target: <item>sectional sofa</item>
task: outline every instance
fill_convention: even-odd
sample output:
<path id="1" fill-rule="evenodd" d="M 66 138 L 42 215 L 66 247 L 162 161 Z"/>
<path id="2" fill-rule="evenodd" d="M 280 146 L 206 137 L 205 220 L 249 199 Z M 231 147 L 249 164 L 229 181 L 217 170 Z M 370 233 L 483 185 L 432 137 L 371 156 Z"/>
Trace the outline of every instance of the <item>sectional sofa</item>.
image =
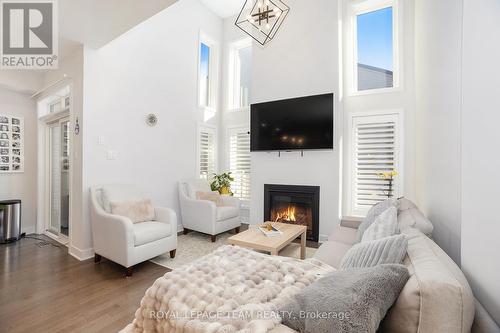
<path id="1" fill-rule="evenodd" d="M 413 333 L 442 332 L 470 332 L 473 323 L 475 310 L 474 305 L 474 298 L 470 287 L 460 268 L 454 262 L 432 239 L 417 228 L 408 228 L 401 233 L 407 234 L 408 242 L 407 254 L 404 262 L 411 275 L 409 279 L 392 308 L 390 309 L 380 327 L 383 332 Z M 352 221 L 343 221 L 332 234 L 327 242 L 323 243 L 315 254 L 315 258 L 335 268 L 339 268 L 343 257 L 347 252 L 358 240 L 358 229 L 360 222 Z M 401 219 L 414 219 L 418 225 L 420 219 L 425 218 L 415 205 L 411 205 L 398 212 L 398 223 L 405 223 Z"/>

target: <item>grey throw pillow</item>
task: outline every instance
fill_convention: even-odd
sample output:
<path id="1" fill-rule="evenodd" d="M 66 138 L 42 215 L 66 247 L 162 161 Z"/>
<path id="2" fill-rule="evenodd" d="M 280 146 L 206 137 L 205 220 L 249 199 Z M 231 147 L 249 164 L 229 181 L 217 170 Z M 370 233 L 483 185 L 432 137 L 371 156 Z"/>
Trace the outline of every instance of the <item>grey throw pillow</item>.
<path id="1" fill-rule="evenodd" d="M 382 264 L 401 264 L 407 252 L 408 241 L 406 235 L 401 234 L 372 241 L 359 243 L 350 248 L 344 256 L 339 269 L 342 269 L 372 267 Z"/>
<path id="2" fill-rule="evenodd" d="M 391 207 L 395 207 L 397 208 L 395 199 L 388 199 L 384 201 L 377 204 L 370 208 L 366 216 L 358 228 L 357 236 L 357 240 L 359 243 L 362 239 L 363 234 L 370 225 L 373 224 L 377 217 L 389 208 Z"/>
<path id="3" fill-rule="evenodd" d="M 396 300 L 409 277 L 408 269 L 402 265 L 388 264 L 369 268 L 350 269 L 334 272 L 318 280 L 304 289 L 293 297 L 292 301 L 279 310 L 284 325 L 303 333 L 376 332 L 379 325 L 388 310 Z"/>

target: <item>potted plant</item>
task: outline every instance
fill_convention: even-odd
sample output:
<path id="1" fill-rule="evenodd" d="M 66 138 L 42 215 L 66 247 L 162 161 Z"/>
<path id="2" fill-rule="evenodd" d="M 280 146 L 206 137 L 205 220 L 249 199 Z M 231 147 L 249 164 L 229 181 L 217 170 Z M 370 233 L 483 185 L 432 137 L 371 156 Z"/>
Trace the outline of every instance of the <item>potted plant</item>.
<path id="1" fill-rule="evenodd" d="M 217 191 L 222 195 L 233 195 L 230 188 L 231 184 L 231 183 L 235 179 L 231 176 L 231 172 L 227 172 L 218 175 L 214 174 L 211 184 L 211 190 L 213 191 Z"/>

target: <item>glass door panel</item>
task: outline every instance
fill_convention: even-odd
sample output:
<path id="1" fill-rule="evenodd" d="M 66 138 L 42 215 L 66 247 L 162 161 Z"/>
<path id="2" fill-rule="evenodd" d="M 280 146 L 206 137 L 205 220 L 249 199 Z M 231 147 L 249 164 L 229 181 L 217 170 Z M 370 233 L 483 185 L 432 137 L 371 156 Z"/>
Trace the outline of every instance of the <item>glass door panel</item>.
<path id="1" fill-rule="evenodd" d="M 58 235 L 60 228 L 61 195 L 61 164 L 60 160 L 61 150 L 61 140 L 59 123 L 56 123 L 49 126 L 49 136 L 50 140 L 49 147 L 49 156 L 50 166 L 49 170 L 50 188 L 50 218 L 49 231 Z"/>
<path id="2" fill-rule="evenodd" d="M 61 218 L 60 231 L 62 235 L 69 236 L 69 196 L 70 198 L 69 185 L 70 151 L 69 131 L 70 125 L 69 120 L 66 119 L 60 122 L 61 136 L 61 192 L 60 190 L 61 196 L 61 211 L 60 209 Z"/>
<path id="3" fill-rule="evenodd" d="M 58 236 L 69 236 L 69 199 L 70 195 L 69 188 L 70 177 L 69 179 L 70 157 L 70 126 L 69 119 L 66 118 L 49 125 L 49 164 L 50 194 L 50 214 L 48 231 Z"/>

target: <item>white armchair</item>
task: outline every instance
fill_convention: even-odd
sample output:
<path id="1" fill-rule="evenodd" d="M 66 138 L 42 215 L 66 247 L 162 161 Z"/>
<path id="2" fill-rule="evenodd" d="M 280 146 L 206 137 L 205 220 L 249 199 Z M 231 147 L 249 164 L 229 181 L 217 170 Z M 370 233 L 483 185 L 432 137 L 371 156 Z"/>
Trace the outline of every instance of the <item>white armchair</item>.
<path id="1" fill-rule="evenodd" d="M 199 179 L 194 180 L 187 180 L 179 182 L 179 195 L 182 223 L 185 235 L 191 230 L 211 235 L 212 242 L 216 242 L 216 235 L 234 229 L 238 232 L 241 225 L 240 212 L 240 203 L 239 199 L 231 196 L 221 196 L 223 204 L 223 206 L 218 207 L 214 202 L 205 200 L 196 200 L 196 192 L 210 192 L 211 190 L 207 181 Z"/>
<path id="2" fill-rule="evenodd" d="M 177 219 L 176 214 L 171 208 L 155 208 L 155 220 L 146 222 L 134 223 L 129 219 L 125 217 L 111 214 L 110 203 L 141 200 L 140 192 L 134 187 L 129 185 L 109 185 L 90 189 L 90 214 L 95 256 L 95 263 L 100 262 L 101 256 L 113 261 L 125 267 L 127 276 L 131 276 L 134 265 L 170 251 L 171 258 L 175 257 L 177 245 Z"/>

